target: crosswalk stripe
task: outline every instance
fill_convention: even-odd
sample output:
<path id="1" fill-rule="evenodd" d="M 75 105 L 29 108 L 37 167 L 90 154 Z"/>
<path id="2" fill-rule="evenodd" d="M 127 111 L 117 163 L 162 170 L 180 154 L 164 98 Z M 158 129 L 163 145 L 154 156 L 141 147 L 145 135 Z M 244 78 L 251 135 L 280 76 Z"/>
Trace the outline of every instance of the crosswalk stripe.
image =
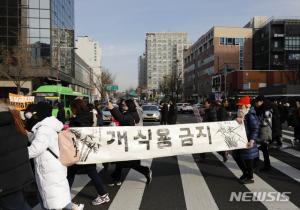
<path id="1" fill-rule="evenodd" d="M 288 148 L 284 149 L 280 149 L 280 151 L 282 151 L 292 155 L 296 157 L 300 158 L 300 152 L 296 150 Z"/>
<path id="2" fill-rule="evenodd" d="M 291 136 L 283 134 L 282 137 L 289 140 L 293 140 L 294 138 Z"/>
<path id="3" fill-rule="evenodd" d="M 273 187 L 268 184 L 262 179 L 258 176 L 254 174 L 254 177 L 255 181 L 253 184 L 245 185 L 251 192 L 277 192 Z M 260 201 L 269 209 L 281 209 L 279 210 L 287 209 L 291 209 L 295 210 L 299 208 L 291 202 L 289 201 L 284 202 L 276 201 L 269 202 L 267 201 Z M 232 173 L 238 178 L 240 177 L 241 173 L 240 169 L 238 167 L 232 157 L 230 156 L 228 160 L 225 164 Z M 214 151 L 214 155 L 221 161 L 222 161 L 222 157 Z"/>
<path id="4" fill-rule="evenodd" d="M 215 210 L 219 209 L 208 187 L 206 182 L 192 156 L 193 155 L 183 155 L 176 157 L 178 158 L 178 162 L 184 193 L 186 204 L 187 210 L 191 210 L 198 209 L 200 205 L 202 209 L 210 209 Z"/>
<path id="5" fill-rule="evenodd" d="M 283 173 L 287 175 L 291 178 L 298 182 L 300 182 L 300 171 L 289 165 L 271 156 L 270 157 L 271 166 L 274 168 L 275 168 Z M 263 156 L 261 150 L 260 153 L 260 158 L 261 156 L 263 161 Z"/>
<path id="6" fill-rule="evenodd" d="M 286 133 L 293 134 L 294 136 L 294 132 L 293 131 L 285 130 L 281 130 Z"/>
<path id="7" fill-rule="evenodd" d="M 117 210 L 124 209 L 137 210 L 139 209 L 142 198 L 146 184 L 145 180 L 144 175 L 141 174 L 132 169 L 131 169 L 125 179 L 109 208 L 109 210 Z M 152 162 L 152 158 L 151 160 L 144 160 L 142 161 L 142 165 L 150 167 Z"/>

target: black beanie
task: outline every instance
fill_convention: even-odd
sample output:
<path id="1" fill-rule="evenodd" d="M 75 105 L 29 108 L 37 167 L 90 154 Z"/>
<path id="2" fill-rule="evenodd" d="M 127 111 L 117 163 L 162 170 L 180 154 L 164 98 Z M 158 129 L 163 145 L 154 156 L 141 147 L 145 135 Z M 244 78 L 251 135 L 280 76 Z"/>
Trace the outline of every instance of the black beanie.
<path id="1" fill-rule="evenodd" d="M 41 121 L 48 117 L 52 116 L 52 106 L 49 104 L 45 102 L 40 102 L 36 105 L 35 110 L 36 114 L 35 114 L 39 122 L 40 121 Z"/>

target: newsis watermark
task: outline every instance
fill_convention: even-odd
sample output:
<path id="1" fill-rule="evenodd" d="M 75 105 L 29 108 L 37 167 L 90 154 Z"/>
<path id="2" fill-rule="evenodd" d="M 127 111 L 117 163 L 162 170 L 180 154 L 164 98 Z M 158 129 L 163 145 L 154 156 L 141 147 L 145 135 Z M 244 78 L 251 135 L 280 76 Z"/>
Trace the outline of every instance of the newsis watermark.
<path id="1" fill-rule="evenodd" d="M 275 202 L 286 202 L 290 200 L 289 194 L 290 196 L 291 194 L 291 192 L 231 192 L 231 193 L 229 201 L 232 202 Z"/>

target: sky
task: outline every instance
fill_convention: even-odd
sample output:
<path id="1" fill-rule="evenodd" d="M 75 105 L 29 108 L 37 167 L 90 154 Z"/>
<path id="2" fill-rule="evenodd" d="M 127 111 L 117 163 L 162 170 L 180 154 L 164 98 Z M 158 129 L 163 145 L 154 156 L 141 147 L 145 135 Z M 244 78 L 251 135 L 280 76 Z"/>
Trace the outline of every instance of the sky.
<path id="1" fill-rule="evenodd" d="M 131 88 L 136 88 L 138 83 L 138 57 L 143 54 L 145 47 L 145 34 L 148 32 L 188 32 L 189 43 L 193 43 L 213 26 L 230 26 L 243 27 L 253 16 L 284 17 L 300 17 L 300 0 L 198 0 L 93 0 L 75 0 L 75 35 L 87 35 L 98 41 L 102 49 L 102 61 L 101 66 L 106 68 L 116 76 L 116 83 L 122 91 Z"/>

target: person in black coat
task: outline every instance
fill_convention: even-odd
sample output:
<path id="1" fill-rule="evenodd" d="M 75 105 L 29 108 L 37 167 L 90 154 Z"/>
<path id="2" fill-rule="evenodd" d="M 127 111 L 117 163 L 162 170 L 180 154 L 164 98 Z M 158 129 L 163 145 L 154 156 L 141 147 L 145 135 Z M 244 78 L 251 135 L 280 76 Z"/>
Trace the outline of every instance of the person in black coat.
<path id="1" fill-rule="evenodd" d="M 110 201 L 108 194 L 105 189 L 101 179 L 97 172 L 96 168 L 96 164 L 87 164 L 85 165 L 75 165 L 68 167 L 68 173 L 67 177 L 69 182 L 70 188 L 71 188 L 75 178 L 75 175 L 80 172 L 80 173 L 84 173 L 88 175 L 91 179 L 97 191 L 98 195 L 92 202 L 93 205 L 99 205 L 103 203 L 106 203 Z M 93 113 L 89 111 L 87 106 L 82 99 L 75 99 L 75 100 L 71 102 L 71 110 L 74 115 L 70 120 L 69 126 L 72 127 L 92 127 L 93 123 Z"/>
<path id="2" fill-rule="evenodd" d="M 58 119 L 60 121 L 64 124 L 66 121 L 65 111 L 63 103 L 58 103 L 57 107 L 58 106 L 57 120 Z"/>
<path id="3" fill-rule="evenodd" d="M 167 124 L 168 116 L 168 106 L 166 102 L 163 102 L 161 108 L 161 119 L 160 123 L 161 125 L 165 125 Z"/>
<path id="4" fill-rule="evenodd" d="M 176 104 L 174 104 L 171 100 L 169 103 L 169 107 L 167 121 L 168 124 L 176 124 L 177 120 L 177 108 Z"/>
<path id="5" fill-rule="evenodd" d="M 214 103 L 211 99 L 206 99 L 204 103 L 205 111 L 205 113 L 203 118 L 203 122 L 214 122 L 218 120 L 217 117 L 217 112 L 216 107 Z M 201 161 L 205 161 L 206 157 L 206 153 L 201 153 L 200 156 L 202 159 Z"/>
<path id="6" fill-rule="evenodd" d="M 23 191 L 24 187 L 29 184 L 33 182 L 34 177 L 29 159 L 27 147 L 28 143 L 26 132 L 24 128 L 18 111 L 14 110 L 9 110 L 6 104 L 0 102 L 0 209 L 31 210 L 24 198 Z"/>
<path id="7" fill-rule="evenodd" d="M 273 110 L 272 117 L 272 139 L 270 143 L 271 145 L 275 140 L 280 148 L 282 145 L 282 126 L 280 113 L 279 106 L 278 104 L 274 102 L 275 103 L 271 103 L 271 109 Z"/>
<path id="8" fill-rule="evenodd" d="M 110 111 L 112 115 L 120 124 L 120 126 L 135 126 L 139 121 L 140 120 L 138 115 L 134 101 L 131 99 L 124 101 L 119 105 L 122 107 L 120 107 L 123 112 L 122 114 L 119 109 L 115 107 L 114 109 L 113 105 L 109 101 L 108 103 L 108 108 Z M 147 184 L 151 183 L 152 177 L 152 171 L 147 167 L 141 165 L 141 161 L 139 160 L 133 160 L 129 161 L 121 161 L 116 163 L 116 168 L 112 175 L 113 182 L 109 184 L 109 186 L 120 185 L 121 185 L 121 176 L 123 168 L 131 168 L 141 173 L 145 176 L 147 180 Z"/>
<path id="9" fill-rule="evenodd" d="M 227 121 L 231 120 L 231 112 L 228 111 L 229 103 L 227 99 L 223 99 L 223 101 L 222 102 L 217 110 L 217 120 L 220 121 Z M 221 152 L 217 152 L 223 157 L 223 162 L 226 162 L 228 159 L 228 152 L 226 151 L 219 151 Z"/>

